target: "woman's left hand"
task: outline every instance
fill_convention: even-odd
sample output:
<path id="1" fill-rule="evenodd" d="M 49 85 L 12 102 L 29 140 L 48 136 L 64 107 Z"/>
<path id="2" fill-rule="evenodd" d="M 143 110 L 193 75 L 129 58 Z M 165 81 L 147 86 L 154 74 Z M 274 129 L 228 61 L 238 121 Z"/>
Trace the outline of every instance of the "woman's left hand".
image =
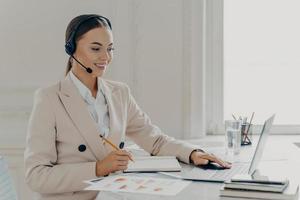
<path id="1" fill-rule="evenodd" d="M 221 167 L 226 168 L 231 168 L 231 163 L 230 163 L 219 158 L 212 154 L 200 151 L 193 151 L 190 156 L 193 163 L 197 166 L 206 165 L 210 162 L 214 162 L 221 166 Z"/>

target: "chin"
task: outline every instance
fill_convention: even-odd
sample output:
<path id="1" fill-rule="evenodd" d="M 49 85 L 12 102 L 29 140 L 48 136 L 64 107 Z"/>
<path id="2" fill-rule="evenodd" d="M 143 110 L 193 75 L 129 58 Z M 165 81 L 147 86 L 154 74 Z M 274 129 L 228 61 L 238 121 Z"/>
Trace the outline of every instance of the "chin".
<path id="1" fill-rule="evenodd" d="M 92 72 L 93 76 L 97 77 L 101 77 L 105 74 L 106 70 L 106 67 L 101 69 L 99 68 L 94 67 L 92 68 L 93 72 L 93 74 Z"/>
<path id="2" fill-rule="evenodd" d="M 105 73 L 105 71 L 100 71 L 102 72 L 97 72 L 96 75 L 96 77 L 102 77 Z"/>

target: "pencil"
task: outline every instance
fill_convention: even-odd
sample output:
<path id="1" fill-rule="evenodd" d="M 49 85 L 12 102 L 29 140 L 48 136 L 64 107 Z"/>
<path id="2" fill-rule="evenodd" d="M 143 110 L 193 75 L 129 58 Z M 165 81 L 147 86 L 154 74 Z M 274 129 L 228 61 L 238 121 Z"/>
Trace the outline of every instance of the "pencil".
<path id="1" fill-rule="evenodd" d="M 119 148 L 110 141 L 104 137 L 100 134 L 99 136 L 106 142 L 111 145 L 114 149 L 118 151 L 119 150 L 121 149 Z M 130 156 L 129 158 L 133 163 L 134 161 Z"/>
<path id="2" fill-rule="evenodd" d="M 253 112 L 251 116 L 248 128 L 244 136 L 244 139 L 243 140 L 247 139 L 250 143 L 251 143 L 251 142 L 248 136 L 249 131 L 252 124 L 252 122 L 254 115 L 255 112 Z"/>
<path id="3" fill-rule="evenodd" d="M 237 120 L 235 116 L 234 115 L 233 113 L 232 116 L 234 119 L 235 120 Z"/>
<path id="4" fill-rule="evenodd" d="M 250 120 L 248 128 L 246 133 L 248 134 L 250 127 L 252 124 L 251 125 L 254 115 L 255 112 L 253 112 Z"/>

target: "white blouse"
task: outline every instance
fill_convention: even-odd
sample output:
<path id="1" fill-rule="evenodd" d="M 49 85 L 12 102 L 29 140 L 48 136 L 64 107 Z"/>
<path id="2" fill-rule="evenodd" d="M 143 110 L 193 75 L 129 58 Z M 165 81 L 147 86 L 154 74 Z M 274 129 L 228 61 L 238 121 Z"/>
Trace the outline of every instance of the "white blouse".
<path id="1" fill-rule="evenodd" d="M 76 77 L 72 71 L 70 71 L 69 73 L 72 81 L 75 85 L 79 91 L 80 94 L 83 98 L 87 104 L 87 106 L 88 110 L 92 117 L 95 121 L 96 122 L 98 131 L 106 138 L 109 134 L 109 119 L 108 106 L 106 100 L 105 95 L 101 86 L 99 77 L 97 81 L 98 85 L 98 89 L 97 93 L 96 98 L 93 97 L 91 91 Z"/>

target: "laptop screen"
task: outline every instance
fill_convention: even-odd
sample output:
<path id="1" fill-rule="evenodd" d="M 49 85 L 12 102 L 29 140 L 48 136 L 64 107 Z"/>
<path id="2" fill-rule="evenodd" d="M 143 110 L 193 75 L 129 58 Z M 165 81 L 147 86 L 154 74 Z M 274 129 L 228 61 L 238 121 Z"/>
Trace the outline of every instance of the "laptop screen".
<path id="1" fill-rule="evenodd" d="M 274 117 L 275 119 L 275 114 L 270 117 L 270 118 L 266 120 L 263 126 L 263 128 L 258 142 L 257 145 L 253 158 L 251 162 L 250 168 L 249 169 L 248 174 L 252 175 L 256 169 L 258 164 L 260 161 L 262 156 L 266 141 L 273 123 Z"/>

